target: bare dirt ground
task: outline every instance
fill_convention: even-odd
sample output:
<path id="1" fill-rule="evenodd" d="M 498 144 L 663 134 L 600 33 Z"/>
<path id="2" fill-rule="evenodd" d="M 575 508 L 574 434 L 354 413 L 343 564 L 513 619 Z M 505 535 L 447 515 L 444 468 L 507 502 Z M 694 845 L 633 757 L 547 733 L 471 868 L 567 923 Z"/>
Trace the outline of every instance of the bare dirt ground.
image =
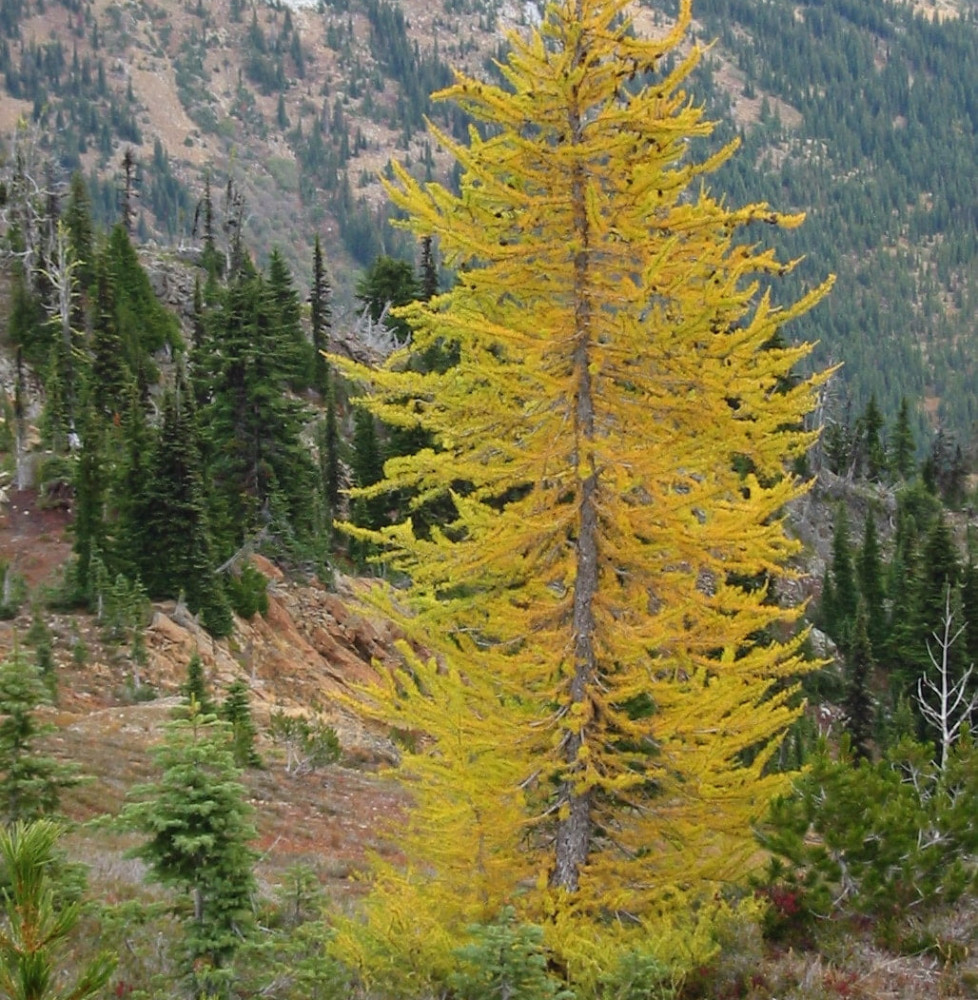
<path id="1" fill-rule="evenodd" d="M 66 533 L 71 516 L 65 508 L 45 509 L 38 506 L 36 489 L 22 491 L 9 491 L 7 504 L 0 507 L 0 560 L 9 562 L 16 573 L 24 577 L 32 591 L 42 584 L 55 582 L 71 553 L 71 542 Z"/>

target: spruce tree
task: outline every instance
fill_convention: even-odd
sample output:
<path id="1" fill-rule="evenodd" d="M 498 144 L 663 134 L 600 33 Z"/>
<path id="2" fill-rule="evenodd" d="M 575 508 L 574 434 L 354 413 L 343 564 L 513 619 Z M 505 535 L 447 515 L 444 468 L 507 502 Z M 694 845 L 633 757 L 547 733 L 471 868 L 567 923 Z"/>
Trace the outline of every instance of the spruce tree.
<path id="1" fill-rule="evenodd" d="M 850 736 L 852 752 L 857 759 L 870 759 L 870 744 L 875 722 L 874 707 L 869 685 L 874 663 L 869 635 L 867 629 L 867 608 L 860 601 L 852 631 L 852 637 L 846 657 L 845 727 Z"/>
<path id="2" fill-rule="evenodd" d="M 149 491 L 153 470 L 155 435 L 148 422 L 145 410 L 135 385 L 130 383 L 127 402 L 121 418 L 122 454 L 113 494 L 113 499 L 116 512 L 115 537 L 115 559 L 118 570 L 131 579 L 140 578 L 143 574 L 145 558 L 144 551 L 147 543 L 152 544 L 152 540 L 147 538 L 147 526 L 153 515 L 153 500 Z"/>
<path id="3" fill-rule="evenodd" d="M 91 596 L 90 570 L 93 556 L 106 550 L 108 533 L 105 517 L 105 508 L 107 493 L 107 478 L 105 457 L 103 452 L 105 436 L 103 423 L 91 405 L 87 405 L 83 411 L 80 429 L 81 446 L 75 474 L 75 509 L 73 551 L 75 558 L 73 573 L 78 597 L 87 601 Z"/>
<path id="4" fill-rule="evenodd" d="M 384 460 L 375 420 L 372 414 L 359 405 L 354 411 L 354 426 L 351 461 L 355 485 L 362 488 L 374 485 L 383 479 Z M 360 497 L 354 502 L 351 514 L 353 522 L 358 526 L 378 529 L 387 522 L 388 497 L 382 493 L 371 497 Z"/>
<path id="5" fill-rule="evenodd" d="M 942 512 L 932 523 L 924 539 L 920 569 L 920 613 L 928 633 L 937 628 L 944 615 L 947 590 L 956 591 L 960 573 L 958 552 L 948 521 Z"/>
<path id="6" fill-rule="evenodd" d="M 325 416 L 320 425 L 318 445 L 319 450 L 320 474 L 324 498 L 329 509 L 330 516 L 334 518 L 338 515 L 340 498 L 340 465 L 339 450 L 340 444 L 336 408 L 335 389 L 330 385 L 327 392 Z"/>
<path id="7" fill-rule="evenodd" d="M 834 637 L 842 648 L 847 648 L 852 636 L 852 630 L 856 615 L 859 594 L 856 583 L 849 532 L 848 516 L 844 507 L 840 506 L 837 511 L 834 526 L 831 569 L 834 595 Z"/>
<path id="8" fill-rule="evenodd" d="M 900 697 L 909 698 L 917 679 L 927 667 L 926 647 L 922 640 L 927 634 L 921 613 L 921 582 L 920 559 L 916 534 L 908 534 L 896 550 L 890 568 L 890 591 L 891 603 L 886 644 L 886 661 L 891 669 L 891 683 L 895 700 Z"/>
<path id="9" fill-rule="evenodd" d="M 978 569 L 972 556 L 962 573 L 961 592 L 961 604 L 965 630 L 964 645 L 967 662 L 978 664 Z"/>
<path id="10" fill-rule="evenodd" d="M 386 308 L 400 307 L 418 299 L 420 292 L 418 281 L 411 263 L 382 254 L 375 260 L 356 284 L 356 297 L 369 311 L 371 320 L 378 321 Z M 411 329 L 406 320 L 388 314 L 384 323 L 395 333 L 399 343 L 406 344 L 411 337 Z"/>
<path id="11" fill-rule="evenodd" d="M 188 717 L 169 722 L 163 743 L 153 753 L 160 774 L 159 780 L 132 788 L 129 801 L 119 818 L 121 826 L 141 832 L 148 838 L 130 853 L 148 864 L 151 879 L 187 893 L 177 911 L 183 923 L 183 938 L 180 944 L 180 964 L 194 998 L 229 995 L 231 976 L 230 964 L 242 941 L 254 928 L 253 899 L 256 889 L 254 870 L 256 855 L 250 845 L 256 835 L 245 788 L 240 783 L 240 770 L 234 765 L 226 724 L 204 715 L 192 703 Z"/>
<path id="12" fill-rule="evenodd" d="M 865 608 L 866 626 L 874 655 L 878 655 L 882 653 L 886 638 L 885 589 L 884 571 L 873 512 L 869 510 L 866 515 L 863 538 L 856 565 L 861 600 Z"/>
<path id="13" fill-rule="evenodd" d="M 255 747 L 256 731 L 251 712 L 250 693 L 247 685 L 242 679 L 237 679 L 229 687 L 219 713 L 231 728 L 231 737 L 232 751 L 235 763 L 240 768 L 258 768 L 262 766 L 262 760 Z"/>
<path id="14" fill-rule="evenodd" d="M 216 560 L 209 522 L 192 396 L 181 377 L 175 390 L 164 397 L 162 422 L 153 456 L 152 471 L 146 490 L 146 510 L 140 564 L 140 574 L 151 597 L 175 597 L 182 591 L 191 610 L 200 613 L 203 625 L 214 635 L 228 635 L 233 625 L 230 609 L 222 583 L 215 570 Z"/>
<path id="15" fill-rule="evenodd" d="M 77 264 L 77 275 L 80 286 L 85 290 L 89 289 L 94 282 L 95 268 L 95 240 L 91 201 L 84 177 L 80 171 L 75 171 L 71 177 L 68 201 L 63 216 L 68 233 L 70 250 L 73 259 Z M 76 313 L 73 324 L 81 328 L 80 315 Z"/>
<path id="16" fill-rule="evenodd" d="M 190 657 L 187 666 L 186 680 L 180 689 L 185 702 L 202 715 L 214 715 L 216 711 L 216 706 L 211 697 L 200 653 L 196 651 Z"/>
<path id="17" fill-rule="evenodd" d="M 40 723 L 35 715 L 39 706 L 49 701 L 49 692 L 36 667 L 30 662 L 17 645 L 0 667 L 0 817 L 6 825 L 19 821 L 30 821 L 57 811 L 61 790 L 78 782 L 76 769 L 42 753 L 37 744 L 47 734 L 54 731 L 54 726 Z"/>
<path id="18" fill-rule="evenodd" d="M 262 276 L 244 270 L 233 280 L 213 325 L 210 397 L 202 412 L 202 424 L 206 429 L 208 475 L 225 510 L 223 523 L 215 526 L 222 543 L 228 550 L 241 544 L 245 537 L 278 521 L 299 539 L 310 538 L 315 522 L 315 471 L 309 450 L 300 438 L 307 412 L 286 390 L 294 373 L 294 356 L 280 337 L 279 311 Z"/>
<path id="19" fill-rule="evenodd" d="M 118 413 L 123 401 L 127 396 L 126 390 L 131 376 L 126 361 L 128 354 L 118 327 L 113 279 L 105 259 L 100 257 L 96 267 L 96 285 L 94 307 L 92 342 L 92 356 L 88 385 L 89 396 L 98 414 L 103 417 L 111 417 Z"/>
<path id="20" fill-rule="evenodd" d="M 888 459 L 889 466 L 894 477 L 903 480 L 908 480 L 913 476 L 916 466 L 916 444 L 910 424 L 909 407 L 906 397 L 902 397 L 893 432 L 891 438 Z"/>
<path id="21" fill-rule="evenodd" d="M 329 383 L 329 368 L 328 363 L 322 352 L 329 349 L 332 320 L 331 301 L 331 285 L 327 271 L 319 235 L 317 232 L 314 244 L 312 285 L 310 295 L 312 342 L 314 352 L 312 386 L 326 400 Z"/>
<path id="22" fill-rule="evenodd" d="M 874 394 L 870 398 L 861 421 L 861 437 L 864 454 L 866 475 L 868 479 L 875 481 L 879 480 L 887 468 L 886 450 L 883 441 L 882 434 L 885 424 Z"/>
<path id="23" fill-rule="evenodd" d="M 311 366 L 311 350 L 300 324 L 300 304 L 291 273 L 278 247 L 272 249 L 269 260 L 267 286 L 271 309 L 271 318 L 275 328 L 274 337 L 277 349 L 280 353 L 283 373 L 292 388 L 302 389 L 309 385 L 309 373 Z"/>

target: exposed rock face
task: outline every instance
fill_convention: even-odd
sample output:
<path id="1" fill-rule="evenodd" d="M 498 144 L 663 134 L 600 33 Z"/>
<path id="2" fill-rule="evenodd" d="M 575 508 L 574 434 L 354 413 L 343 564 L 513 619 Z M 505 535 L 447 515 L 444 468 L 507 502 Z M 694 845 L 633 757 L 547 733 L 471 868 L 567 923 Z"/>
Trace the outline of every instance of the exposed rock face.
<path id="1" fill-rule="evenodd" d="M 158 604 L 146 635 L 149 658 L 144 680 L 164 691 L 180 685 L 185 677 L 187 663 L 195 650 L 200 655 L 212 688 L 219 693 L 237 678 L 246 677 L 251 687 L 254 713 L 261 719 L 275 709 L 319 712 L 336 728 L 346 751 L 365 758 L 391 759 L 395 754 L 388 741 L 365 726 L 343 702 L 358 686 L 376 679 L 380 670 L 393 668 L 399 662 L 393 646 L 397 634 L 392 624 L 372 618 L 350 582 L 341 577 L 336 594 L 316 583 L 301 585 L 287 581 L 274 565 L 257 555 L 251 561 L 269 580 L 269 611 L 248 621 L 237 619 L 234 636 L 220 642 L 211 638 L 182 604 Z"/>

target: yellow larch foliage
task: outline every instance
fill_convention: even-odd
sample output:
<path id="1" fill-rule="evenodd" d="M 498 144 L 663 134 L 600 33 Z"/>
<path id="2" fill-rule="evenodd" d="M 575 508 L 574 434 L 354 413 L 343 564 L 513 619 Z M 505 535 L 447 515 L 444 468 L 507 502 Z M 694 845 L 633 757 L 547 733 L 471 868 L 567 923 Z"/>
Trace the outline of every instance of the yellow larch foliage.
<path id="1" fill-rule="evenodd" d="M 733 153 L 732 146 L 698 163 L 687 142 L 712 130 L 681 87 L 699 56 L 695 48 L 664 74 L 659 61 L 679 52 L 691 15 L 685 0 L 675 27 L 658 41 L 634 37 L 624 0 L 568 0 L 550 6 L 538 31 L 512 39 L 504 89 L 460 75 L 444 93 L 489 127 L 462 145 L 434 131 L 463 167 L 460 195 L 398 171 L 389 193 L 419 235 L 434 235 L 458 282 L 449 293 L 403 310 L 414 330 L 412 350 L 457 344 L 458 364 L 441 374 L 410 371 L 401 352 L 379 372 L 334 360 L 367 386 L 366 406 L 387 422 L 430 429 L 437 447 L 388 462 L 381 490 L 406 489 L 419 510 L 435 497 L 450 498 L 457 516 L 449 525 L 415 532 L 411 518 L 374 536 L 407 587 L 378 591 L 377 599 L 432 656 L 430 663 L 405 649 L 408 670 L 374 701 L 377 717 L 424 736 L 402 764 L 418 803 L 404 846 L 411 867 L 381 870 L 365 927 L 342 938 L 350 956 L 369 967 L 386 948 L 398 948 L 421 968 L 435 968 L 451 934 L 511 903 L 528 919 L 541 920 L 573 979 L 592 977 L 615 953 L 609 942 L 646 932 L 675 906 L 741 875 L 753 849 L 749 824 L 785 782 L 764 768 L 797 709 L 790 699 L 801 664 L 796 640 L 758 644 L 755 637 L 797 617 L 739 582 L 779 573 L 796 548 L 782 527 L 783 506 L 805 488 L 784 470 L 813 440 L 802 426 L 819 380 L 790 378 L 809 348 L 780 346 L 779 328 L 824 296 L 828 282 L 789 308 L 775 308 L 762 284 L 793 266 L 746 242 L 741 231 L 755 223 L 800 224 L 760 204 L 732 210 L 710 196 L 701 179 Z"/>

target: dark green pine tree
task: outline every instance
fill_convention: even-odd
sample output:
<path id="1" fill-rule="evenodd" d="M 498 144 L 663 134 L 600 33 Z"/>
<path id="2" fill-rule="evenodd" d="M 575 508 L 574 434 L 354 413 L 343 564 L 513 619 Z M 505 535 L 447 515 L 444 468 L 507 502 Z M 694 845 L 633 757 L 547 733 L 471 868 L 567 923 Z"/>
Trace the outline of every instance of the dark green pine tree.
<path id="1" fill-rule="evenodd" d="M 146 525 L 153 512 L 148 489 L 153 473 L 152 467 L 155 438 L 147 420 L 143 404 L 135 385 L 130 385 L 127 403 L 121 420 L 122 456 L 113 490 L 113 505 L 116 511 L 114 566 L 126 577 L 134 580 L 142 576 L 144 561 L 143 549 L 146 543 Z"/>
<path id="2" fill-rule="evenodd" d="M 80 288 L 87 291 L 94 284 L 95 272 L 95 233 L 92 215 L 92 206 L 85 179 L 80 171 L 75 171 L 71 177 L 69 195 L 64 211 L 63 218 L 67 231 L 71 256 L 76 265 L 76 275 Z M 72 317 L 72 324 L 81 329 L 81 317 L 79 313 Z"/>
<path id="3" fill-rule="evenodd" d="M 53 328 L 47 317 L 41 299 L 31 290 L 28 278 L 20 267 L 14 267 L 9 304 L 6 310 L 7 337 L 11 343 L 23 349 L 24 357 L 28 362 L 40 366 L 47 360 L 50 351 Z"/>
<path id="4" fill-rule="evenodd" d="M 232 751 L 235 763 L 240 768 L 259 768 L 263 766 L 263 762 L 255 747 L 257 735 L 251 711 L 250 694 L 247 683 L 238 678 L 228 687 L 225 699 L 220 707 L 220 716 L 231 726 L 231 739 Z"/>
<path id="5" fill-rule="evenodd" d="M 396 307 L 408 304 L 419 297 L 420 288 L 411 263 L 383 255 L 376 259 L 356 284 L 356 298 L 368 309 L 372 320 L 378 321 L 387 306 Z M 395 332 L 398 341 L 403 345 L 409 341 L 411 333 L 410 327 L 404 319 L 388 316 L 385 321 L 388 327 Z"/>
<path id="6" fill-rule="evenodd" d="M 923 638 L 928 634 L 921 616 L 921 581 L 920 558 L 916 534 L 908 532 L 897 548 L 890 566 L 889 591 L 891 603 L 886 645 L 886 662 L 890 669 L 894 703 L 900 696 L 912 702 L 917 679 L 927 668 L 928 662 Z"/>
<path id="7" fill-rule="evenodd" d="M 217 248 L 215 234 L 215 217 L 210 175 L 209 170 L 205 175 L 205 191 L 198 208 L 198 216 L 203 237 L 203 247 L 201 259 L 201 264 L 207 272 L 209 279 L 214 280 L 222 276 L 225 261 L 223 256 Z M 195 233 L 197 229 L 197 220 L 195 220 Z"/>
<path id="8" fill-rule="evenodd" d="M 933 647 L 932 633 L 941 632 L 947 608 L 947 598 L 949 587 L 954 605 L 961 569 L 956 545 L 946 518 L 941 514 L 932 523 L 924 539 L 919 575 L 919 618 L 923 629 L 919 641 L 923 654 L 929 641 Z M 964 659 L 966 652 L 965 645 L 959 642 L 953 645 L 949 652 L 952 677 L 956 680 L 966 666 Z M 921 655 L 923 664 L 928 661 Z"/>
<path id="9" fill-rule="evenodd" d="M 35 665 L 53 697 L 56 693 L 56 684 L 55 663 L 53 653 L 52 633 L 45 620 L 41 609 L 35 602 L 32 606 L 31 624 L 25 636 L 26 643 L 33 649 Z"/>
<path id="10" fill-rule="evenodd" d="M 833 619 L 830 632 L 842 649 L 847 649 L 851 640 L 859 597 L 853 563 L 847 512 L 841 505 L 837 512 L 834 527 L 831 571 L 834 595 Z"/>
<path id="11" fill-rule="evenodd" d="M 153 456 L 152 471 L 147 487 L 139 574 L 151 598 L 174 597 L 183 591 L 189 608 L 201 616 L 201 621 L 211 634 L 220 636 L 229 634 L 233 626 L 230 608 L 223 586 L 215 569 L 216 562 L 209 524 L 202 466 L 192 397 L 181 376 L 176 391 L 165 395 L 162 422 Z"/>
<path id="12" fill-rule="evenodd" d="M 864 453 L 866 477 L 872 481 L 877 481 L 881 479 L 887 468 L 887 458 L 882 436 L 885 424 L 874 394 L 871 396 L 861 420 L 860 436 Z"/>
<path id="13" fill-rule="evenodd" d="M 962 450 L 941 425 L 938 429 L 932 442 L 930 451 L 922 467 L 922 478 L 927 488 L 932 494 L 941 498 L 948 507 L 956 508 L 963 502 L 966 479 L 966 470 Z"/>
<path id="14" fill-rule="evenodd" d="M 850 736 L 853 754 L 856 759 L 869 759 L 871 755 L 870 746 L 875 720 L 875 711 L 870 689 L 870 680 L 874 664 L 871 645 L 867 627 L 867 609 L 860 601 L 853 626 L 851 642 L 846 657 L 846 686 L 844 706 L 845 714 L 845 727 Z"/>
<path id="15" fill-rule="evenodd" d="M 104 449 L 105 434 L 102 422 L 90 404 L 83 409 L 80 429 L 80 451 L 75 474 L 75 504 L 73 553 L 75 558 L 73 572 L 77 598 L 88 601 L 92 596 L 90 574 L 93 557 L 107 549 L 107 528 L 105 518 L 105 506 L 107 490 L 107 476 Z"/>
<path id="16" fill-rule="evenodd" d="M 122 225 L 116 225 L 110 233 L 104 256 L 107 268 L 111 274 L 115 305 L 115 318 L 125 353 L 125 362 L 132 373 L 138 372 L 142 361 L 166 346 L 175 349 L 182 349 L 182 342 L 177 318 L 165 308 L 155 295 L 149 277 L 141 264 L 128 234 Z"/>
<path id="17" fill-rule="evenodd" d="M 941 513 L 931 524 L 923 543 L 921 567 L 921 607 L 924 617 L 931 622 L 931 629 L 936 629 L 944 617 L 947 588 L 956 589 L 960 573 L 960 567 L 957 549 L 947 520 Z"/>
<path id="18" fill-rule="evenodd" d="M 254 869 L 256 855 L 250 845 L 256 835 L 246 792 L 231 753 L 227 724 L 201 714 L 193 704 L 188 717 L 170 722 L 163 742 L 153 754 L 161 775 L 156 782 L 131 789 L 132 800 L 120 815 L 121 826 L 141 832 L 149 838 L 131 853 L 148 864 L 151 879 L 186 893 L 186 905 L 179 908 L 184 930 L 179 962 L 195 998 L 230 996 L 231 987 L 231 962 L 240 945 L 254 930 L 253 898 L 256 892 Z"/>
<path id="19" fill-rule="evenodd" d="M 0 664 L 0 818 L 6 826 L 18 821 L 29 821 L 57 812 L 61 790 L 78 783 L 77 769 L 39 751 L 38 740 L 54 730 L 53 726 L 39 722 L 36 714 L 39 707 L 49 701 L 49 691 L 38 671 L 16 644 L 7 659 Z"/>
<path id="20" fill-rule="evenodd" d="M 301 326 L 301 311 L 299 297 L 294 285 L 291 273 L 278 248 L 273 248 L 269 259 L 267 288 L 272 314 L 270 318 L 278 341 L 277 350 L 288 384 L 295 389 L 303 389 L 309 386 L 309 374 L 312 367 L 312 348 L 306 339 Z"/>
<path id="21" fill-rule="evenodd" d="M 304 407 L 286 392 L 294 369 L 292 355 L 282 350 L 283 340 L 278 323 L 279 313 L 261 276 L 244 272 L 233 281 L 214 324 L 212 356 L 214 361 L 209 400 L 201 414 L 207 431 L 208 473 L 224 512 L 218 535 L 226 549 L 236 548 L 248 536 L 263 528 L 280 537 L 311 538 L 316 524 L 316 474 L 310 452 L 300 437 L 307 415 Z"/>
<path id="22" fill-rule="evenodd" d="M 837 618 L 837 612 L 834 588 L 830 566 L 826 566 L 822 581 L 821 592 L 818 605 L 817 626 L 830 637 L 835 634 L 835 625 Z"/>
<path id="23" fill-rule="evenodd" d="M 103 257 L 96 264 L 94 307 L 92 323 L 91 361 L 88 379 L 88 394 L 100 416 L 109 417 L 119 414 L 127 397 L 127 388 L 132 378 L 126 362 L 127 353 L 117 323 L 113 278 Z"/>
<path id="24" fill-rule="evenodd" d="M 331 517 L 335 518 L 338 514 L 340 498 L 340 460 L 339 453 L 340 443 L 337 416 L 337 408 L 333 386 L 329 384 L 327 392 L 325 406 L 325 415 L 319 426 L 318 447 L 320 466 L 320 477 L 324 496 Z"/>
<path id="25" fill-rule="evenodd" d="M 313 273 L 310 297 L 312 344 L 314 352 L 313 363 L 312 386 L 326 400 L 328 393 L 330 377 L 328 363 L 322 352 L 329 350 L 332 321 L 331 300 L 332 290 L 318 233 L 315 238 L 313 258 Z"/>
<path id="26" fill-rule="evenodd" d="M 891 439 L 888 457 L 888 465 L 894 478 L 901 480 L 910 480 L 916 471 L 916 444 L 910 422 L 908 401 L 904 396 L 901 402 Z"/>
<path id="27" fill-rule="evenodd" d="M 866 517 L 862 542 L 856 565 L 861 600 L 865 608 L 867 630 L 874 656 L 882 654 L 887 636 L 885 605 L 885 584 L 884 571 L 874 515 L 870 510 Z"/>
<path id="28" fill-rule="evenodd" d="M 364 408 L 356 407 L 354 411 L 354 427 L 351 462 L 355 485 L 359 487 L 370 487 L 384 478 L 384 459 L 374 417 Z M 360 498 L 354 503 L 353 520 L 357 525 L 377 529 L 387 522 L 388 498 L 384 494 L 369 498 Z"/>
<path id="29" fill-rule="evenodd" d="M 196 650 L 188 660 L 186 679 L 180 690 L 182 696 L 187 704 L 192 706 L 203 715 L 213 715 L 217 713 L 217 707 L 211 697 L 202 659 Z"/>
<path id="30" fill-rule="evenodd" d="M 60 337 L 56 338 L 51 347 L 50 359 L 44 380 L 45 400 L 42 422 L 44 439 L 48 447 L 56 454 L 63 454 L 68 450 L 72 426 L 71 383 L 73 366 L 69 362 L 69 353 Z"/>
<path id="31" fill-rule="evenodd" d="M 205 336 L 204 315 L 204 301 L 199 276 L 197 274 L 194 281 L 193 304 L 193 320 L 191 350 L 195 352 L 201 351 L 204 345 Z"/>

